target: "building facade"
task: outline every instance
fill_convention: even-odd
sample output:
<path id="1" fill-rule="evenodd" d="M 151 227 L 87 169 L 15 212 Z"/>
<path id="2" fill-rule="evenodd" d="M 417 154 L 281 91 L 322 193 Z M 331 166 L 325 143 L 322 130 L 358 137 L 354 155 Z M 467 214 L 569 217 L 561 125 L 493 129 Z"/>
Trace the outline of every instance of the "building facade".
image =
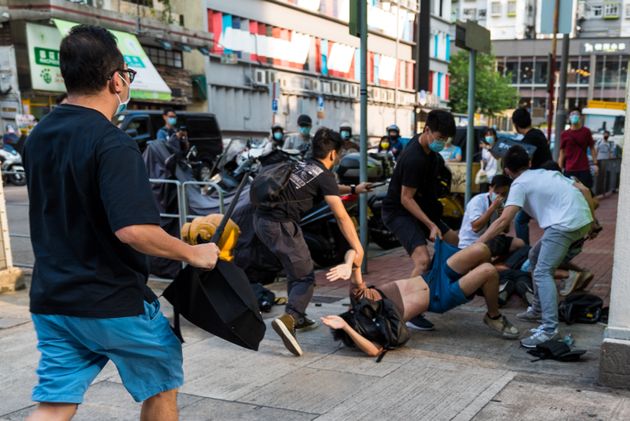
<path id="1" fill-rule="evenodd" d="M 207 76 L 209 87 L 209 110 L 216 114 L 223 131 L 228 135 L 266 134 L 273 123 L 282 124 L 288 132 L 297 131 L 297 118 L 301 113 L 311 116 L 315 126 L 339 127 L 343 123 L 349 123 L 358 133 L 359 119 L 359 39 L 349 34 L 349 0 L 278 0 L 274 1 L 242 0 L 229 1 L 206 0 L 207 28 L 214 40 Z M 368 136 L 380 137 L 388 125 L 397 123 L 403 135 L 410 135 L 413 129 L 416 95 L 414 88 L 414 25 L 418 8 L 417 1 L 368 2 L 369 45 L 368 50 Z"/>
<path id="2" fill-rule="evenodd" d="M 570 43 L 566 108 L 585 107 L 588 100 L 599 100 L 617 102 L 623 102 L 630 55 L 630 38 L 602 38 L 589 39 L 572 39 Z M 494 41 L 493 46 L 497 59 L 498 71 L 510 76 L 513 84 L 519 91 L 522 105 L 531 108 L 536 124 L 544 121 L 547 102 L 548 54 L 551 50 L 551 40 L 522 40 L 518 42 L 508 41 Z M 560 67 L 559 57 L 556 67 Z"/>
<path id="3" fill-rule="evenodd" d="M 536 19 L 538 7 L 538 0 L 458 0 L 453 3 L 453 20 L 476 20 L 479 24 L 487 27 L 491 31 L 491 40 L 504 40 L 527 39 L 535 38 L 536 30 Z"/>
<path id="4" fill-rule="evenodd" d="M 83 23 L 100 25 L 109 29 L 117 37 L 119 47 L 128 65 L 139 72 L 132 88 L 132 100 L 128 108 L 161 108 L 166 107 L 207 109 L 207 103 L 202 94 L 204 86 L 197 79 L 205 79 L 205 62 L 212 40 L 209 34 L 188 7 L 196 3 L 198 11 L 204 9 L 202 0 L 188 1 L 172 0 L 167 8 L 164 3 L 154 0 L 125 1 L 121 0 L 1 0 L 0 5 L 0 47 L 3 52 L 0 62 L 0 110 L 1 126 L 4 131 L 7 124 L 28 125 L 54 108 L 56 96 L 66 91 L 60 72 L 58 50 L 62 38 L 72 26 Z"/>

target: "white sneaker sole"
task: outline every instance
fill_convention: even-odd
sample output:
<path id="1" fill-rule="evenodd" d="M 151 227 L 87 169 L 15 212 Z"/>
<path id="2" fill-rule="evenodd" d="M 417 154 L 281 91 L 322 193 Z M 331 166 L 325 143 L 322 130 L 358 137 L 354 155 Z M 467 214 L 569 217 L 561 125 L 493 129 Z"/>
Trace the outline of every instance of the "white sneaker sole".
<path id="1" fill-rule="evenodd" d="M 295 337 L 291 333 L 284 324 L 278 319 L 272 320 L 272 327 L 276 333 L 280 336 L 285 346 L 290 352 L 296 356 L 302 356 L 303 352 Z"/>

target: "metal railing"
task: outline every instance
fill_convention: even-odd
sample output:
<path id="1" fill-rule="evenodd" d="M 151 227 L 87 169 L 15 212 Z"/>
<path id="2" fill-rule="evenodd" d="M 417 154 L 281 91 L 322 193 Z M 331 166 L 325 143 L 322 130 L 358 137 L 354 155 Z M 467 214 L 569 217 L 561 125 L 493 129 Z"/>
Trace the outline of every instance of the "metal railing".
<path id="1" fill-rule="evenodd" d="M 160 212 L 160 218 L 167 218 L 178 219 L 180 227 L 189 221 L 199 216 L 204 216 L 206 215 L 189 214 L 188 208 L 189 208 L 186 189 L 189 186 L 206 186 L 211 187 L 218 193 L 219 207 L 219 211 L 222 215 L 225 210 L 224 200 L 225 196 L 225 192 L 216 182 L 208 181 L 190 181 L 180 182 L 179 180 L 163 179 L 149 179 L 150 184 L 167 184 L 174 185 L 176 189 L 178 209 L 177 213 L 170 213 Z M 27 239 L 31 238 L 30 234 L 14 233 L 9 232 L 9 237 L 14 238 Z M 22 268 L 32 269 L 34 265 L 30 263 L 14 262 L 14 266 Z M 18 206 L 28 206 L 25 203 Z M 3 172 L 3 174 L 11 174 L 8 172 Z"/>

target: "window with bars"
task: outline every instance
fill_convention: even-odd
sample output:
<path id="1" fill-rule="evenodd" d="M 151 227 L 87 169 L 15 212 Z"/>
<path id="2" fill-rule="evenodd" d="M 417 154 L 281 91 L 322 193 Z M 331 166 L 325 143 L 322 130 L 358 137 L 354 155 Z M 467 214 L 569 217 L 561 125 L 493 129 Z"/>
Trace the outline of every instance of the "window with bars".
<path id="1" fill-rule="evenodd" d="M 597 18 L 601 18 L 603 13 L 603 6 L 601 5 L 593 5 L 592 4 L 590 14 L 591 12 L 591 17 Z"/>
<path id="2" fill-rule="evenodd" d="M 604 4 L 603 14 L 603 18 L 606 19 L 618 19 L 620 14 L 620 5 L 617 1 L 613 3 L 608 3 Z"/>
<path id="3" fill-rule="evenodd" d="M 502 6 L 500 1 L 492 1 L 491 6 L 491 15 L 494 16 L 500 16 L 501 14 L 501 6 Z"/>
<path id="4" fill-rule="evenodd" d="M 183 68 L 182 52 L 175 50 L 165 50 L 160 48 L 154 47 L 144 47 L 146 52 L 150 59 L 154 64 L 177 68 Z"/>
<path id="5" fill-rule="evenodd" d="M 516 16 L 517 2 L 514 0 L 509 0 L 507 4 L 507 16 L 510 17 L 514 17 Z"/>

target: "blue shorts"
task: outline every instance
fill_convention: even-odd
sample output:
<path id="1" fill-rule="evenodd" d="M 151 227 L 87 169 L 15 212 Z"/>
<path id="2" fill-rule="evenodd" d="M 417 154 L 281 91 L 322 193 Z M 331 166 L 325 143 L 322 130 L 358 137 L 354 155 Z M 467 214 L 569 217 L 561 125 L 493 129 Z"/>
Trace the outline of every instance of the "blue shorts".
<path id="1" fill-rule="evenodd" d="M 462 276 L 448 266 L 447 261 L 452 255 L 459 251 L 459 249 L 439 239 L 435 243 L 435 252 L 431 270 L 425 277 L 427 283 L 430 291 L 430 299 L 428 311 L 436 313 L 444 313 L 451 309 L 456 307 L 469 301 L 462 290 L 459 284 L 459 280 Z"/>
<path id="2" fill-rule="evenodd" d="M 168 321 L 160 311 L 160 305 L 158 300 L 152 303 L 144 303 L 145 313 L 137 316 L 116 318 L 88 318 L 57 315 L 31 314 L 38 339 L 38 347 L 41 357 L 37 371 L 40 383 L 32 391 L 32 401 L 50 403 L 82 403 L 84 395 L 89 386 L 109 360 L 115 364 L 125 387 L 135 401 L 141 402 L 159 393 L 180 387 L 183 383 L 182 354 L 181 344 L 172 331 Z"/>

